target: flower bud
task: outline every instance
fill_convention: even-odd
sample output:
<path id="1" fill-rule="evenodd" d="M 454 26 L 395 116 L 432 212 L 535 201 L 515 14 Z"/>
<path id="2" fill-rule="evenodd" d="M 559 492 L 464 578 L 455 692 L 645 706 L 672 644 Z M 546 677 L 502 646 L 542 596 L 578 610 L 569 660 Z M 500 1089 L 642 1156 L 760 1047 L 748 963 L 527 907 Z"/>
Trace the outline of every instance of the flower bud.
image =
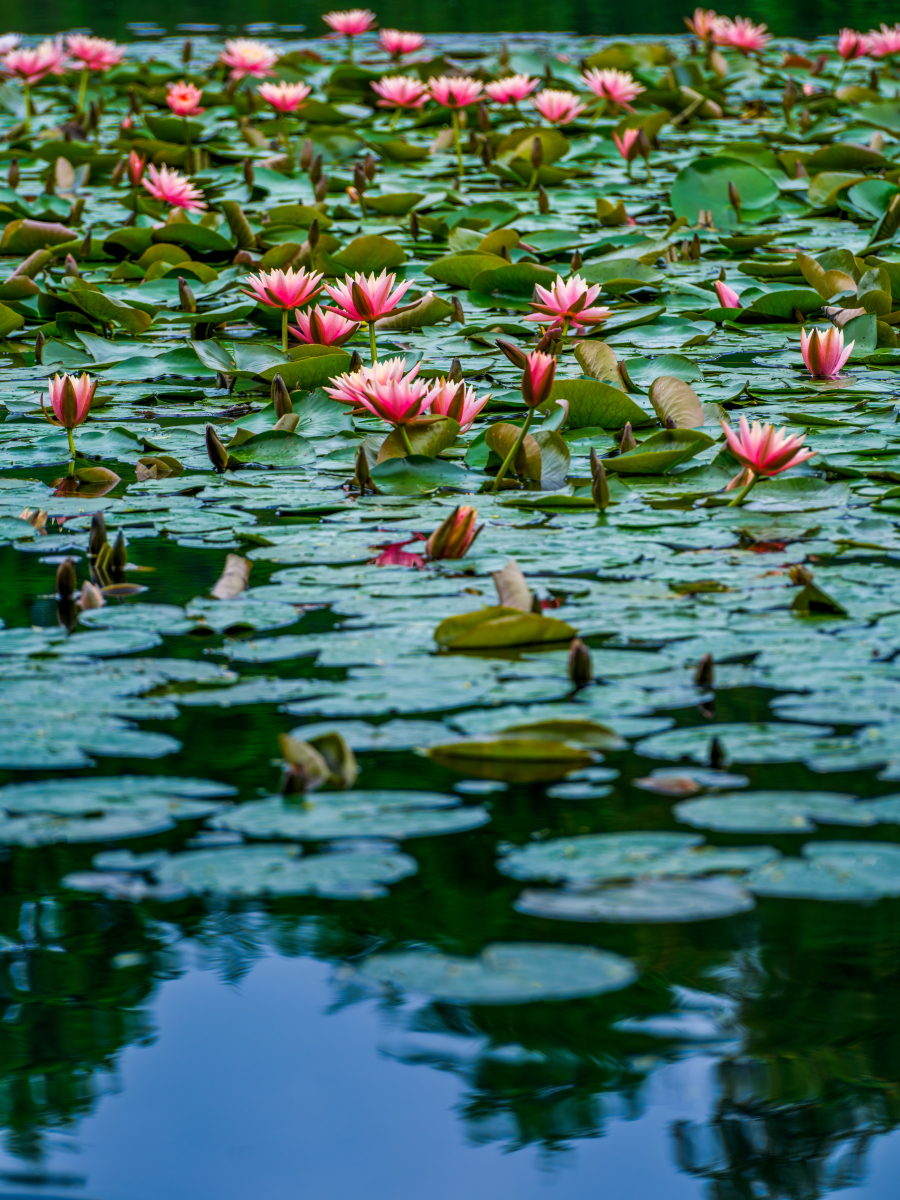
<path id="1" fill-rule="evenodd" d="M 604 465 L 593 447 L 590 454 L 590 461 L 592 477 L 592 485 L 591 494 L 597 508 L 602 512 L 610 503 L 610 496 L 609 487 Z"/>
<path id="2" fill-rule="evenodd" d="M 538 351 L 534 351 L 528 355 L 522 377 L 521 386 L 523 398 L 529 407 L 536 408 L 549 398 L 554 384 L 557 362 L 556 357 Z"/>
<path id="3" fill-rule="evenodd" d="M 646 162 L 649 158 L 652 146 L 642 125 L 638 130 L 638 135 L 635 141 L 635 145 L 637 152 Z"/>
<path id="4" fill-rule="evenodd" d="M 354 165 L 353 185 L 358 195 L 361 195 L 367 189 L 368 181 L 363 165 L 358 162 Z"/>
<path id="5" fill-rule="evenodd" d="M 254 187 L 255 174 L 252 159 L 246 158 L 243 162 L 243 175 L 246 185 L 250 188 Z"/>
<path id="6" fill-rule="evenodd" d="M 543 165 L 543 149 L 540 137 L 535 137 L 532 142 L 531 152 L 530 156 L 532 168 L 536 171 Z"/>
<path id="7" fill-rule="evenodd" d="M 304 142 L 299 156 L 298 165 L 301 170 L 308 171 L 313 159 L 313 145 L 310 138 L 306 138 Z"/>
<path id="8" fill-rule="evenodd" d="M 447 376 L 448 382 L 461 383 L 463 379 L 463 374 L 459 358 L 454 358 L 451 363 Z"/>
<path id="9" fill-rule="evenodd" d="M 310 179 L 314 187 L 319 183 L 323 175 L 323 157 L 320 151 L 312 160 L 309 169 L 309 173 Z"/>
<path id="10" fill-rule="evenodd" d="M 377 161 L 369 151 L 363 161 L 362 166 L 367 182 L 373 181 L 377 172 Z"/>
<path id="11" fill-rule="evenodd" d="M 77 575 L 75 565 L 71 558 L 67 558 L 59 565 L 56 575 L 56 591 L 59 598 L 63 600 L 70 599 L 77 588 Z"/>
<path id="12" fill-rule="evenodd" d="M 112 547 L 110 566 L 113 571 L 117 573 L 123 572 L 128 561 L 127 548 L 123 532 L 119 529 L 116 539 Z"/>
<path id="13" fill-rule="evenodd" d="M 450 319 L 452 323 L 465 324 L 465 314 L 460 299 L 455 293 L 451 298 L 453 313 Z"/>
<path id="14" fill-rule="evenodd" d="M 577 690 L 589 684 L 593 678 L 590 651 L 582 639 L 575 637 L 570 644 L 568 659 L 568 669 L 569 677 Z"/>
<path id="15" fill-rule="evenodd" d="M 513 344 L 498 338 L 495 344 L 513 365 L 520 369 L 525 369 L 528 362 L 528 355 Z"/>
<path id="16" fill-rule="evenodd" d="M 101 511 L 93 513 L 90 529 L 89 545 L 88 550 L 91 557 L 96 558 L 104 546 L 108 544 L 107 534 L 104 515 Z"/>
<path id="17" fill-rule="evenodd" d="M 493 152 L 488 138 L 482 138 L 480 144 L 480 152 L 484 166 L 488 168 L 492 165 L 494 158 Z"/>
<path id="18" fill-rule="evenodd" d="M 192 55 L 192 43 L 190 38 L 186 38 L 183 44 L 182 51 L 182 63 L 186 66 L 190 62 Z"/>
<path id="19" fill-rule="evenodd" d="M 86 259 L 91 255 L 92 249 L 92 230 L 89 228 L 85 233 L 79 251 L 81 258 Z"/>
<path id="20" fill-rule="evenodd" d="M 583 267 L 583 258 L 579 251 L 576 249 L 573 254 L 570 261 L 570 269 L 572 273 L 576 273 Z"/>
<path id="21" fill-rule="evenodd" d="M 542 184 L 538 187 L 538 204 L 539 212 L 545 215 L 550 212 L 550 206 L 547 194 Z"/>
<path id="22" fill-rule="evenodd" d="M 128 91 L 129 108 L 132 113 L 136 114 L 140 113 L 141 109 L 140 102 L 133 86 L 129 86 Z"/>
<path id="23" fill-rule="evenodd" d="M 714 660 L 712 655 L 708 653 L 702 656 L 697 665 L 694 676 L 694 682 L 695 686 L 706 689 L 712 688 L 714 681 Z"/>
<path id="24" fill-rule="evenodd" d="M 20 179 L 20 171 L 17 157 L 10 160 L 7 177 L 8 186 L 13 189 L 17 189 Z"/>
<path id="25" fill-rule="evenodd" d="M 328 189 L 328 177 L 323 174 L 315 185 L 314 193 L 315 200 L 320 203 L 324 201 L 327 195 Z"/>
<path id="26" fill-rule="evenodd" d="M 638 444 L 634 436 L 631 423 L 627 422 L 623 430 L 619 448 L 621 453 L 625 453 L 636 448 Z"/>
<path id="27" fill-rule="evenodd" d="M 111 174 L 111 182 L 114 187 L 120 186 L 126 172 L 128 161 L 126 157 L 122 157 L 117 163 Z"/>
<path id="28" fill-rule="evenodd" d="M 425 553 L 432 559 L 461 559 L 471 546 L 483 526 L 476 526 L 477 516 L 477 509 L 466 506 L 457 506 L 426 541 Z"/>
<path id="29" fill-rule="evenodd" d="M 354 350 L 351 356 L 351 360 L 347 370 L 347 374 L 354 374 L 360 371 L 363 365 L 361 356 L 358 350 Z"/>
<path id="30" fill-rule="evenodd" d="M 358 450 L 355 462 L 355 467 L 354 478 L 361 496 L 368 490 L 375 491 L 377 490 L 371 480 L 367 455 L 363 446 L 361 445 Z"/>
<path id="31" fill-rule="evenodd" d="M 314 218 L 310 226 L 307 237 L 308 242 L 311 250 L 314 250 L 319 241 L 320 235 L 320 228 L 318 218 Z"/>
<path id="32" fill-rule="evenodd" d="M 85 207 L 86 202 L 84 197 L 78 197 L 73 205 L 68 218 L 69 225 L 78 226 L 81 222 Z"/>
<path id="33" fill-rule="evenodd" d="M 739 221 L 741 213 L 741 197 L 739 191 L 729 179 L 728 188 L 728 194 L 729 202 L 735 211 Z"/>
<path id="34" fill-rule="evenodd" d="M 280 374 L 276 374 L 272 380 L 271 389 L 271 400 L 278 420 L 286 414 L 293 413 L 293 406 L 287 386 Z"/>
<path id="35" fill-rule="evenodd" d="M 227 467 L 228 459 L 228 453 L 218 436 L 212 424 L 206 426 L 206 447 L 208 456 L 216 473 L 223 473 Z"/>
<path id="36" fill-rule="evenodd" d="M 485 133 L 491 130 L 491 121 L 489 112 L 486 104 L 483 100 L 479 102 L 477 112 L 479 128 Z"/>
<path id="37" fill-rule="evenodd" d="M 179 301 L 182 311 L 193 313 L 197 313 L 197 302 L 191 288 L 183 277 L 178 277 L 178 289 Z"/>
<path id="38" fill-rule="evenodd" d="M 412 211 L 410 214 L 409 224 L 410 234 L 413 240 L 417 241 L 420 234 L 420 230 L 418 218 L 416 212 Z"/>
<path id="39" fill-rule="evenodd" d="M 43 350 L 47 340 L 44 334 L 41 330 L 38 330 L 35 340 L 35 365 L 42 365 L 42 358 Z"/>
<path id="40" fill-rule="evenodd" d="M 225 390 L 228 386 L 228 379 L 226 375 L 220 371 L 216 371 L 216 388 L 220 390 Z"/>
<path id="41" fill-rule="evenodd" d="M 82 586 L 78 602 L 79 606 L 83 611 L 100 608 L 105 605 L 105 601 L 102 591 L 91 582 L 85 582 Z"/>

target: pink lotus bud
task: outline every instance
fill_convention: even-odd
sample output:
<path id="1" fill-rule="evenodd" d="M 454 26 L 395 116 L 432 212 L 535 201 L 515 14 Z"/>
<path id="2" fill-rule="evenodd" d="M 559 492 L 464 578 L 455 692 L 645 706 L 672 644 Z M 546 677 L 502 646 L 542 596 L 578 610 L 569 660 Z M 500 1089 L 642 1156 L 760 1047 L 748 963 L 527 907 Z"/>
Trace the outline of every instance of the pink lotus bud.
<path id="1" fill-rule="evenodd" d="M 530 408 L 536 408 L 549 398 L 554 384 L 557 362 L 555 356 L 534 351 L 528 355 L 521 383 L 521 388 L 524 401 Z"/>
<path id="2" fill-rule="evenodd" d="M 464 556 L 483 527 L 474 525 L 477 520 L 477 509 L 465 506 L 458 506 L 429 537 L 426 543 L 425 554 L 432 559 L 459 559 Z"/>
<path id="3" fill-rule="evenodd" d="M 855 345 L 855 340 L 844 348 L 844 331 L 831 326 L 826 333 L 815 329 L 809 332 L 801 330 L 801 351 L 804 362 L 813 378 L 833 379 L 838 375 L 847 361 Z"/>
<path id="4" fill-rule="evenodd" d="M 741 309 L 742 307 L 738 294 L 721 280 L 715 280 L 714 287 L 721 307 L 726 308 L 730 308 Z"/>
<path id="5" fill-rule="evenodd" d="M 68 430 L 74 429 L 87 419 L 98 382 L 85 373 L 79 377 L 56 374 L 48 383 L 51 408 L 56 417 L 55 421 L 44 411 L 51 421 Z M 41 403 L 43 410 L 43 397 Z"/>

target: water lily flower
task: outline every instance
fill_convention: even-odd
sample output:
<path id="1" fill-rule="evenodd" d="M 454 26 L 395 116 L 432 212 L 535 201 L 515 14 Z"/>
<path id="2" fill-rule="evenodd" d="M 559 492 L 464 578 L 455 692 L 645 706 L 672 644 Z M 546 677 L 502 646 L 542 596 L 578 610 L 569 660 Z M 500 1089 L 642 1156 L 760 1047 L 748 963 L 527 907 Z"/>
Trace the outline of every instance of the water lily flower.
<path id="1" fill-rule="evenodd" d="M 288 350 L 288 322 L 290 311 L 303 305 L 321 290 L 322 274 L 301 269 L 296 273 L 290 266 L 287 271 L 278 269 L 249 276 L 246 281 L 251 290 L 242 289 L 260 304 L 282 310 L 282 350 L 286 354 Z"/>
<path id="2" fill-rule="evenodd" d="M 355 395 L 355 404 L 363 406 L 373 414 L 389 422 L 399 431 L 408 453 L 413 453 L 408 434 L 404 427 L 426 413 L 431 405 L 433 388 L 429 381 L 417 378 L 419 363 L 404 375 L 405 359 L 388 360 L 389 370 L 381 369 L 383 364 L 376 364 L 371 368 L 364 368 L 352 375 L 339 377 L 335 382 L 337 386 L 324 389 L 335 399 L 347 404 L 349 395 Z"/>
<path id="3" fill-rule="evenodd" d="M 561 328 L 564 336 L 569 324 L 578 329 L 603 322 L 611 315 L 611 310 L 605 306 L 590 307 L 600 292 L 600 284 L 589 285 L 580 275 L 575 275 L 565 282 L 560 275 L 549 290 L 535 284 L 534 298 L 529 305 L 536 311 L 522 319 L 542 323 L 549 323 L 549 329 Z"/>
<path id="4" fill-rule="evenodd" d="M 529 96 L 540 86 L 540 79 L 531 77 L 526 74 L 515 74 L 487 84 L 484 90 L 488 97 L 496 103 L 516 105 Z"/>
<path id="5" fill-rule="evenodd" d="M 380 98 L 377 102 L 378 107 L 402 109 L 407 108 L 418 108 L 424 105 L 428 98 L 427 87 L 417 78 L 405 75 L 384 77 L 379 81 L 373 81 L 371 87 Z"/>
<path id="6" fill-rule="evenodd" d="M 301 109 L 305 106 L 305 101 L 312 91 L 311 86 L 303 83 L 293 83 L 281 82 L 277 84 L 267 82 L 258 86 L 257 91 L 261 98 L 276 111 L 283 115 L 290 114 Z"/>
<path id="7" fill-rule="evenodd" d="M 801 351 L 804 362 L 812 376 L 816 378 L 832 379 L 838 375 L 847 361 L 855 345 L 855 339 L 845 348 L 843 330 L 832 327 L 825 332 L 814 329 L 810 332 L 801 330 Z"/>
<path id="8" fill-rule="evenodd" d="M 2 67 L 3 73 L 19 78 L 25 85 L 29 86 L 40 81 L 48 74 L 61 75 L 65 73 L 67 57 L 60 40 L 46 39 L 36 47 L 20 47 L 9 52 L 2 58 Z"/>
<path id="9" fill-rule="evenodd" d="M 521 382 L 522 395 L 528 410 L 523 426 L 501 465 L 492 485 L 491 492 L 496 493 L 510 466 L 515 460 L 526 437 L 538 406 L 550 398 L 555 378 L 557 363 L 555 356 L 538 351 L 533 351 L 527 355 Z"/>
<path id="10" fill-rule="evenodd" d="M 443 76 L 428 78 L 428 89 L 434 100 L 443 107 L 453 110 L 458 110 L 477 102 L 483 90 L 481 81 L 469 76 Z"/>
<path id="11" fill-rule="evenodd" d="M 432 533 L 426 541 L 425 554 L 432 559 L 462 559 L 484 526 L 476 526 L 477 509 L 469 506 L 457 506 L 448 516 Z"/>
<path id="12" fill-rule="evenodd" d="M 870 40 L 868 36 L 847 28 L 842 28 L 839 33 L 837 51 L 841 58 L 846 62 L 865 55 L 869 52 L 869 46 Z"/>
<path id="13" fill-rule="evenodd" d="M 141 181 L 146 165 L 147 159 L 146 155 L 142 156 L 136 150 L 130 150 L 126 165 L 126 172 L 131 186 L 136 188 Z"/>
<path id="14" fill-rule="evenodd" d="M 206 210 L 207 205 L 200 190 L 193 186 L 188 178 L 175 169 L 164 166 L 158 168 L 151 163 L 147 169 L 147 175 L 140 180 L 144 188 L 155 198 L 171 206 L 183 208 L 187 212 Z"/>
<path id="15" fill-rule="evenodd" d="M 396 59 L 400 59 L 404 55 L 413 53 L 421 48 L 424 43 L 425 39 L 423 34 L 414 32 L 405 32 L 384 27 L 379 34 L 379 40 L 386 52 Z"/>
<path id="16" fill-rule="evenodd" d="M 416 533 L 411 537 L 401 542 L 382 544 L 371 547 L 382 551 L 378 556 L 367 561 L 367 565 L 374 565 L 379 567 L 396 566 L 412 568 L 419 570 L 424 568 L 425 561 L 422 555 L 416 552 L 411 552 L 403 549 L 408 546 L 424 540 L 423 535 Z"/>
<path id="17" fill-rule="evenodd" d="M 582 77 L 584 83 L 599 99 L 608 101 L 633 112 L 630 102 L 646 90 L 643 86 L 636 82 L 630 72 L 612 69 L 595 69 L 586 72 Z"/>
<path id="18" fill-rule="evenodd" d="M 166 99 L 168 105 L 172 112 L 178 116 L 185 117 L 196 115 L 205 110 L 199 106 L 203 91 L 192 84 L 183 80 L 170 85 Z"/>
<path id="19" fill-rule="evenodd" d="M 289 327 L 289 331 L 302 343 L 311 344 L 341 346 L 353 336 L 360 328 L 360 323 L 348 320 L 339 313 L 330 309 L 317 306 L 311 309 L 298 311 L 296 315 L 297 324 Z"/>
<path id="20" fill-rule="evenodd" d="M 868 52 L 872 57 L 879 58 L 890 57 L 900 52 L 900 23 L 890 27 L 882 22 L 879 30 L 871 30 L 867 38 Z"/>
<path id="21" fill-rule="evenodd" d="M 585 109 L 586 105 L 578 101 L 577 97 L 570 91 L 554 89 L 544 89 L 532 97 L 530 102 L 532 106 L 547 122 L 553 125 L 567 125 L 574 121 Z"/>
<path id="22" fill-rule="evenodd" d="M 237 38 L 226 40 L 225 49 L 219 54 L 219 61 L 230 68 L 230 79 L 236 82 L 247 76 L 262 78 L 273 73 L 272 69 L 279 55 L 266 44 L 251 39 Z"/>
<path id="23" fill-rule="evenodd" d="M 372 380 L 382 384 L 390 380 L 399 380 L 405 373 L 405 358 L 397 357 L 376 362 L 370 367 L 361 366 L 356 372 L 342 374 L 334 378 L 333 385 L 324 389 L 336 401 L 356 407 L 362 406 L 362 398 Z M 415 364 L 408 377 L 412 379 L 418 372 L 419 364 Z"/>
<path id="24" fill-rule="evenodd" d="M 375 341 L 375 322 L 395 309 L 399 301 L 408 289 L 411 281 L 405 281 L 395 288 L 396 275 L 383 269 L 379 276 L 358 272 L 351 277 L 348 273 L 343 283 L 325 284 L 325 290 L 337 306 L 337 311 L 348 320 L 368 323 L 373 365 L 377 359 L 377 351 Z"/>
<path id="25" fill-rule="evenodd" d="M 735 291 L 720 280 L 716 280 L 713 285 L 722 308 L 734 308 L 738 309 L 742 308 L 739 296 Z"/>
<path id="26" fill-rule="evenodd" d="M 17 33 L 13 33 L 0 36 L 0 57 L 4 56 L 17 47 L 21 41 L 22 35 Z"/>
<path id="27" fill-rule="evenodd" d="M 431 407 L 431 415 L 450 416 L 459 422 L 461 432 L 467 431 L 490 398 L 490 393 L 479 398 L 474 386 L 467 386 L 463 383 L 443 378 L 434 386 Z"/>
<path id="28" fill-rule="evenodd" d="M 613 140 L 620 154 L 629 164 L 637 157 L 638 151 L 636 144 L 639 138 L 639 130 L 636 128 L 628 128 L 622 131 L 621 137 L 617 132 L 613 132 Z"/>
<path id="29" fill-rule="evenodd" d="M 73 65 L 75 70 L 104 71 L 118 64 L 125 55 L 125 47 L 119 46 L 112 40 L 80 34 L 73 34 L 66 37 L 66 47 L 68 54 L 77 61 Z"/>
<path id="30" fill-rule="evenodd" d="M 771 38 L 765 24 L 756 25 L 749 19 L 738 16 L 733 21 L 728 18 L 721 18 L 713 31 L 713 39 L 716 44 L 736 49 L 745 54 L 762 52 Z"/>
<path id="31" fill-rule="evenodd" d="M 66 429 L 72 461 L 71 471 L 74 467 L 76 454 L 72 430 L 87 419 L 98 382 L 86 373 L 78 377 L 65 374 L 61 376 L 57 373 L 48 383 L 50 403 L 54 416 L 50 416 L 44 407 L 43 396 L 41 400 L 41 406 L 47 419 L 53 424 Z"/>
<path id="32" fill-rule="evenodd" d="M 708 42 L 713 35 L 718 24 L 721 19 L 715 11 L 696 7 L 692 18 L 684 18 L 685 23 L 690 32 L 704 42 Z"/>
<path id="33" fill-rule="evenodd" d="M 334 11 L 324 14 L 322 18 L 334 32 L 349 37 L 362 35 L 372 29 L 376 22 L 375 13 L 369 10 L 356 8 L 348 10 Z"/>
<path id="34" fill-rule="evenodd" d="M 728 447 L 732 454 L 751 475 L 739 495 L 732 501 L 731 505 L 740 505 L 759 478 L 777 475 L 811 458 L 816 452 L 802 446 L 806 434 L 798 435 L 789 434 L 786 428 L 776 430 L 772 424 L 754 421 L 752 428 L 743 414 L 740 418 L 740 433 L 736 434 L 726 421 L 721 422 Z"/>

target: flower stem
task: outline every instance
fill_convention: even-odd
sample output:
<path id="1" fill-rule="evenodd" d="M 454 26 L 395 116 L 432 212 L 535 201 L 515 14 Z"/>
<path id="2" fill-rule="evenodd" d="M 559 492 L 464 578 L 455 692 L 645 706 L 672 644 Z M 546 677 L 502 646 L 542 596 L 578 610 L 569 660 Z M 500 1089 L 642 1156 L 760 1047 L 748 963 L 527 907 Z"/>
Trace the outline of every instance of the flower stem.
<path id="1" fill-rule="evenodd" d="M 377 362 L 377 349 L 375 335 L 375 324 L 373 320 L 368 323 L 371 358 L 372 366 Z"/>
<path id="2" fill-rule="evenodd" d="M 414 453 L 406 428 L 402 423 L 396 426 L 399 432 L 404 445 L 410 456 Z"/>
<path id="3" fill-rule="evenodd" d="M 353 52 L 353 39 L 351 35 L 347 35 L 347 54 L 348 62 L 352 63 L 354 61 Z"/>
<path id="4" fill-rule="evenodd" d="M 282 313 L 282 351 L 286 356 L 288 353 L 288 325 L 289 313 L 288 309 L 284 309 Z"/>
<path id="5" fill-rule="evenodd" d="M 739 493 L 735 498 L 730 501 L 728 506 L 741 506 L 750 492 L 758 481 L 759 476 L 751 472 L 751 478 L 747 484 Z"/>
<path id="6" fill-rule="evenodd" d="M 24 126 L 27 133 L 30 129 L 30 122 L 32 111 L 30 92 L 30 87 L 27 81 L 23 81 L 23 91 L 25 111 L 25 119 Z"/>
<path id="7" fill-rule="evenodd" d="M 389 125 L 389 131 L 393 131 L 395 128 L 400 115 L 402 110 L 400 106 L 396 106 L 394 113 Z"/>
<path id="8" fill-rule="evenodd" d="M 67 433 L 70 455 L 71 453 L 71 460 L 69 473 L 74 475 L 74 465 L 76 457 L 76 450 L 74 442 L 73 429 L 67 429 Z"/>
<path id="9" fill-rule="evenodd" d="M 83 111 L 85 102 L 88 78 L 88 71 L 86 67 L 82 70 L 76 102 L 76 116 L 80 115 Z"/>
<path id="10" fill-rule="evenodd" d="M 529 409 L 526 419 L 517 439 L 504 460 L 496 476 L 491 489 L 492 494 L 496 493 L 510 466 L 523 443 L 533 419 L 535 410 Z"/>
<path id="11" fill-rule="evenodd" d="M 458 170 L 460 182 L 464 174 L 464 164 L 462 154 L 460 138 L 459 115 L 457 109 L 451 109 L 451 113 L 455 145 L 458 162 Z"/>

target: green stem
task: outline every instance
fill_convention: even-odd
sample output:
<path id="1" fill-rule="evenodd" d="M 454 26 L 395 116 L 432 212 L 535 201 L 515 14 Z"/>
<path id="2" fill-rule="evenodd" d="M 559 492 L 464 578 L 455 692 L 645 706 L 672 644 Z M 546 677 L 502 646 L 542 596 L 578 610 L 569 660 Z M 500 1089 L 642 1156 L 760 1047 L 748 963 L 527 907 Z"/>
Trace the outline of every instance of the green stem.
<path id="1" fill-rule="evenodd" d="M 451 113 L 453 128 L 455 145 L 458 162 L 458 170 L 460 182 L 464 174 L 464 164 L 462 154 L 460 138 L 459 115 L 457 109 L 451 109 Z"/>
<path id="2" fill-rule="evenodd" d="M 370 321 L 368 325 L 370 345 L 371 360 L 373 366 L 377 361 L 377 351 L 375 335 L 375 325 L 374 321 Z"/>
<path id="3" fill-rule="evenodd" d="M 539 169 L 533 169 L 526 191 L 530 191 L 529 192 L 533 190 L 538 181 Z"/>
<path id="4" fill-rule="evenodd" d="M 743 488 L 735 498 L 730 501 L 728 506 L 741 506 L 749 493 L 753 488 L 757 482 L 759 477 L 754 473 L 751 472 L 751 478 L 747 485 Z"/>
<path id="5" fill-rule="evenodd" d="M 649 159 L 645 159 L 645 165 L 647 173 L 647 182 L 652 184 L 653 180 L 650 167 Z"/>
<path id="6" fill-rule="evenodd" d="M 69 474 L 74 474 L 74 465 L 76 457 L 76 451 L 74 442 L 73 429 L 67 429 L 67 433 L 70 455 L 71 453 L 71 460 Z"/>
<path id="7" fill-rule="evenodd" d="M 28 82 L 23 80 L 23 89 L 25 109 L 25 120 L 24 124 L 26 133 L 30 130 L 30 123 L 32 112 L 30 89 Z"/>
<path id="8" fill-rule="evenodd" d="M 351 35 L 347 35 L 347 54 L 348 60 L 351 64 L 354 60 L 353 55 L 353 39 Z"/>
<path id="9" fill-rule="evenodd" d="M 407 451 L 410 456 L 414 453 L 406 428 L 403 424 L 399 424 L 395 427 L 399 432 L 402 440 Z"/>
<path id="10" fill-rule="evenodd" d="M 288 327 L 289 313 L 288 309 L 284 309 L 282 313 L 282 351 L 286 356 L 288 353 Z"/>
<path id="11" fill-rule="evenodd" d="M 523 443 L 533 419 L 535 410 L 529 409 L 526 419 L 517 439 L 503 462 L 491 488 L 491 494 L 496 493 L 510 466 Z"/>
<path id="12" fill-rule="evenodd" d="M 81 73 L 81 77 L 76 102 L 76 116 L 80 115 L 83 111 L 86 94 L 88 78 L 88 71 L 85 67 Z"/>
<path id="13" fill-rule="evenodd" d="M 389 131 L 393 131 L 395 128 L 401 112 L 402 111 L 400 106 L 396 106 L 394 113 L 389 125 Z"/>

